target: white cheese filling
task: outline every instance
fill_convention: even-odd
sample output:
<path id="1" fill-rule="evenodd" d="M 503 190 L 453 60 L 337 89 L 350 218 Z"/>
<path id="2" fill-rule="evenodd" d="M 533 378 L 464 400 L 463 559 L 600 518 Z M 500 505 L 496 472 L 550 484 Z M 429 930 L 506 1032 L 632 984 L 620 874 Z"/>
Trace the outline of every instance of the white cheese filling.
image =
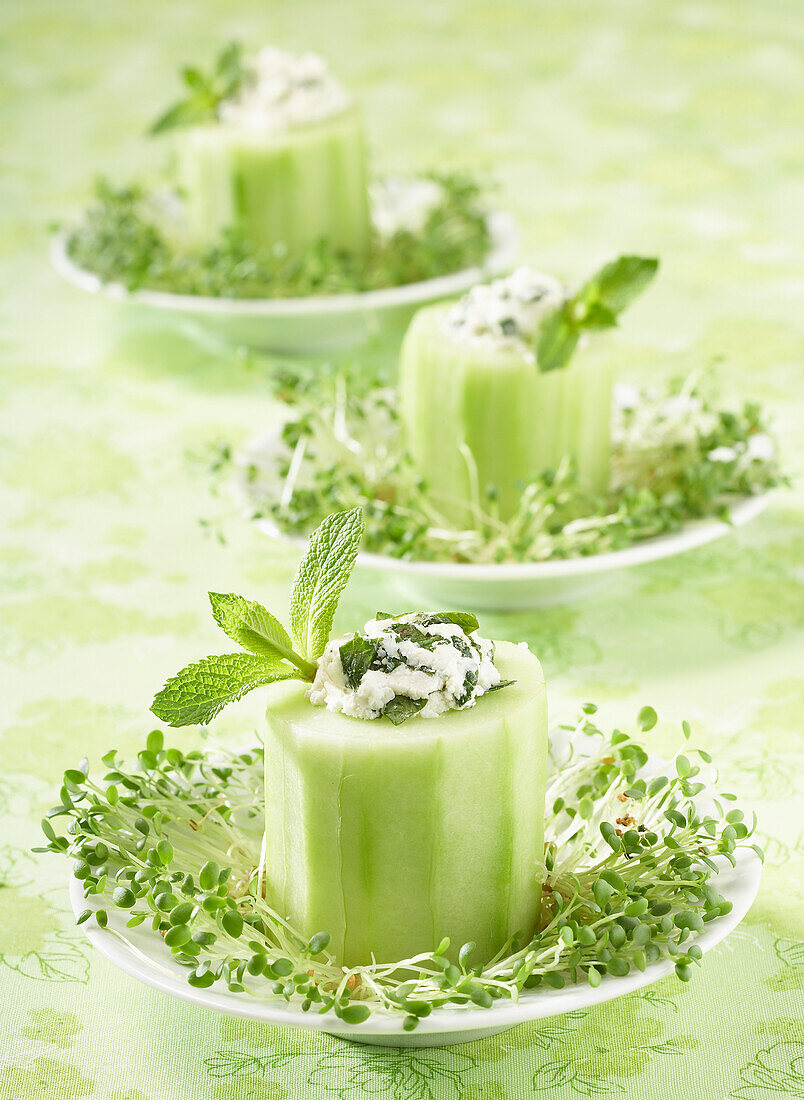
<path id="1" fill-rule="evenodd" d="M 236 95 L 220 104 L 217 115 L 223 124 L 257 133 L 284 130 L 318 122 L 341 113 L 351 105 L 351 99 L 341 83 L 332 75 L 325 60 L 312 52 L 298 55 L 270 46 L 260 50 L 242 87 Z"/>
<path id="2" fill-rule="evenodd" d="M 428 623 L 426 614 L 413 613 L 392 619 L 374 619 L 366 623 L 363 636 L 375 645 L 374 667 L 365 670 L 357 686 L 351 686 L 343 667 L 340 650 L 354 638 L 353 634 L 331 640 L 320 659 L 309 697 L 313 704 L 354 717 L 369 719 L 379 718 L 387 704 L 397 697 L 427 701 L 417 715 L 432 719 L 448 710 L 470 708 L 481 695 L 501 684 L 501 676 L 493 662 L 494 644 L 475 631 L 467 635 L 456 623 Z M 424 636 L 444 639 L 435 643 L 426 643 L 399 636 L 397 628 L 409 623 Z"/>
<path id="3" fill-rule="evenodd" d="M 711 433 L 717 426 L 717 417 L 704 409 L 702 401 L 697 395 L 684 393 L 675 394 L 660 401 L 655 400 L 641 401 L 639 391 L 626 384 L 618 384 L 614 389 L 615 420 L 618 424 L 617 435 L 618 442 L 631 451 L 643 450 L 647 447 L 661 449 L 696 446 L 701 438 Z"/>
<path id="4" fill-rule="evenodd" d="M 369 189 L 373 224 L 381 238 L 387 241 L 399 232 L 420 233 L 424 228 L 431 212 L 444 201 L 445 191 L 442 185 L 433 180 L 421 178 L 388 177 L 371 185 Z"/>
<path id="5" fill-rule="evenodd" d="M 766 433 L 758 433 L 748 438 L 747 443 L 733 447 L 729 446 L 718 446 L 708 452 L 706 457 L 709 461 L 722 463 L 737 462 L 738 471 L 747 468 L 754 462 L 766 463 L 774 461 L 776 454 L 776 448 L 772 439 Z"/>
<path id="6" fill-rule="evenodd" d="M 544 316 L 561 305 L 566 300 L 566 290 L 557 278 L 522 265 L 508 277 L 495 280 L 489 284 L 475 286 L 448 311 L 443 322 L 444 331 L 453 339 L 488 347 L 516 347 L 527 348 L 527 343 L 533 339 Z"/>

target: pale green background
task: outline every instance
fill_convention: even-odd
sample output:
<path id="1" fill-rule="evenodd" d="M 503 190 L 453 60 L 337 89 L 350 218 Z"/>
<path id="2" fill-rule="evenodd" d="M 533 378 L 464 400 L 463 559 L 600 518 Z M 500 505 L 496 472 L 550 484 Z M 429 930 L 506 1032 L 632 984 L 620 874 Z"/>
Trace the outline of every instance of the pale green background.
<path id="1" fill-rule="evenodd" d="M 176 0 L 2 0 L 0 104 L 3 140 L 0 251 L 3 278 L 0 497 L 2 709 L 8 719 L 0 743 L 0 991 L 1 1100 L 281 1100 L 285 1097 L 504 1100 L 625 1094 L 647 1100 L 759 1100 L 804 1095 L 802 876 L 801 763 L 804 516 L 800 491 L 780 493 L 770 513 L 748 530 L 695 554 L 621 575 L 581 606 L 483 620 L 489 635 L 526 639 L 545 662 L 554 714 L 594 697 L 610 720 L 626 721 L 650 701 L 665 719 L 651 737 L 658 750 L 670 749 L 683 716 L 716 752 L 731 786 L 757 807 L 769 857 L 759 901 L 744 926 L 713 954 L 688 988 L 673 980 L 609 1006 L 444 1052 L 372 1053 L 333 1040 L 250 1026 L 167 1000 L 95 958 L 67 913 L 66 865 L 27 855 L 63 767 L 115 745 L 130 751 L 149 727 L 148 704 L 165 674 L 221 644 L 204 605 L 206 589 L 237 590 L 281 609 L 295 562 L 292 555 L 246 527 L 223 497 L 212 498 L 201 456 L 212 440 L 244 438 L 276 415 L 265 396 L 266 363 L 212 355 L 169 333 L 117 325 L 105 306 L 60 285 L 45 263 L 48 222 L 80 208 L 94 173 L 126 174 L 160 165 L 164 153 L 139 139 L 145 125 L 172 94 L 177 63 L 207 57 L 227 37 L 321 50 L 362 98 L 379 164 L 395 168 L 464 165 L 491 171 L 523 225 L 530 258 L 571 278 L 619 250 L 660 252 L 662 277 L 630 315 L 620 343 L 624 373 L 644 379 L 718 361 L 725 390 L 757 396 L 771 408 L 793 474 L 802 459 L 802 175 L 804 14 L 799 0 L 671 0 L 533 3 L 526 0 L 359 2 Z M 379 589 L 355 584 L 342 607 L 341 623 L 356 625 L 383 602 Z M 227 714 L 222 729 L 239 734 L 259 714 L 258 698 Z"/>

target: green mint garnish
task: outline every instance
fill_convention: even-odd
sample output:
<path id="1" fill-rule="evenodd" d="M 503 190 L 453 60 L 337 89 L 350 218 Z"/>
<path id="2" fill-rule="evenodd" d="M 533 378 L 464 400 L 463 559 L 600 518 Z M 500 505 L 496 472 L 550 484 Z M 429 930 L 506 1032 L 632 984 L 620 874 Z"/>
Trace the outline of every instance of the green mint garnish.
<path id="1" fill-rule="evenodd" d="M 656 274 L 659 264 L 658 259 L 633 255 L 624 255 L 606 265 L 584 285 L 576 298 L 589 304 L 595 303 L 609 311 L 616 316 L 626 308 L 640 294 L 644 291 Z"/>
<path id="2" fill-rule="evenodd" d="M 485 694 L 511 686 L 517 682 L 513 680 L 501 680 L 498 684 L 492 685 L 485 690 Z"/>
<path id="3" fill-rule="evenodd" d="M 354 566 L 363 529 L 360 509 L 329 515 L 311 537 L 308 551 L 297 572 L 291 597 L 291 617 L 294 635 L 302 652 L 296 650 L 287 631 L 273 615 L 259 604 L 234 594 L 209 593 L 214 618 L 227 635 L 247 652 L 212 656 L 188 666 L 168 681 L 155 698 L 151 710 L 158 718 L 173 726 L 209 723 L 227 703 L 237 700 L 253 688 L 294 678 L 310 682 L 315 678 L 316 664 L 326 645 L 339 598 Z"/>
<path id="4" fill-rule="evenodd" d="M 395 725 L 401 724 L 422 710 L 427 704 L 427 698 L 414 699 L 401 695 L 396 695 L 383 707 L 382 714 Z"/>
<path id="5" fill-rule="evenodd" d="M 476 686 L 478 681 L 478 671 L 470 669 L 465 676 L 462 695 L 457 699 L 457 706 L 463 706 L 469 701 Z"/>
<path id="6" fill-rule="evenodd" d="M 392 633 L 399 641 L 409 641 L 421 648 L 432 651 L 436 646 L 449 644 L 450 640 L 440 635 L 431 635 L 426 633 L 414 623 L 399 623 L 390 628 Z"/>
<path id="7" fill-rule="evenodd" d="M 287 632 L 278 620 L 261 605 L 234 594 L 209 593 L 215 620 L 228 636 L 248 651 L 262 656 L 286 660 L 297 666 L 308 680 L 315 676 L 315 666 L 299 657 L 294 651 L 292 642 Z"/>
<path id="8" fill-rule="evenodd" d="M 536 342 L 536 354 L 539 370 L 544 372 L 565 367 L 570 361 L 583 331 L 604 329 L 616 326 L 619 314 L 644 290 L 654 277 L 658 268 L 658 259 L 629 255 L 625 255 L 607 264 L 582 286 L 578 292 L 545 318 L 540 326 Z"/>
<path id="9" fill-rule="evenodd" d="M 338 601 L 354 567 L 363 530 L 362 514 L 358 507 L 349 511 L 330 514 L 311 535 L 307 552 L 300 566 L 294 582 L 290 603 L 291 630 L 294 642 L 306 660 L 316 661 L 323 653 L 329 638 Z"/>
<path id="10" fill-rule="evenodd" d="M 580 327 L 573 323 L 565 311 L 565 306 L 548 315 L 541 324 L 538 333 L 536 351 L 538 369 L 542 372 L 567 367 L 580 339 Z"/>
<path id="11" fill-rule="evenodd" d="M 181 73 L 182 79 L 190 94 L 163 113 L 150 128 L 150 134 L 158 134 L 181 127 L 201 124 L 215 120 L 220 103 L 236 94 L 242 86 L 246 78 L 246 72 L 242 60 L 242 47 L 238 42 L 231 42 L 221 51 L 211 73 L 205 74 L 195 67 L 184 67 Z"/>
<path id="12" fill-rule="evenodd" d="M 422 618 L 426 626 L 442 623 L 451 623 L 457 625 L 467 634 L 477 630 L 479 627 L 478 619 L 474 614 L 466 612 L 443 612 L 432 614 L 427 614 Z"/>
<path id="13" fill-rule="evenodd" d="M 159 718 L 172 726 L 208 723 L 228 704 L 237 700 L 256 687 L 289 679 L 302 678 L 297 669 L 283 662 L 249 653 L 235 653 L 209 657 L 188 666 L 168 681 L 155 698 L 151 710 Z"/>
<path id="14" fill-rule="evenodd" d="M 467 612 L 439 612 L 437 613 L 422 613 L 420 617 L 423 624 L 428 626 L 440 623 L 453 623 L 459 626 L 464 632 L 468 634 L 478 629 L 479 625 L 478 619 L 474 614 Z M 397 619 L 408 613 L 404 612 L 397 613 L 377 612 L 374 620 Z"/>
<path id="15" fill-rule="evenodd" d="M 353 690 L 357 690 L 365 674 L 370 668 L 377 654 L 377 647 L 376 643 L 356 633 L 351 640 L 343 644 L 339 649 L 339 653 L 344 674 L 349 685 Z"/>

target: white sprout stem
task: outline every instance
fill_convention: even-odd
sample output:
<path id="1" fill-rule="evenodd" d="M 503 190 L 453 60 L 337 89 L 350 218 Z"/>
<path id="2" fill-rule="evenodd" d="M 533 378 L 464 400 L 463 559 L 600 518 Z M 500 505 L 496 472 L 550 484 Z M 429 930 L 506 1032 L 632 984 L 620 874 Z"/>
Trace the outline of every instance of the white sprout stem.
<path id="1" fill-rule="evenodd" d="M 461 441 L 459 445 L 459 450 L 466 467 L 469 483 L 469 495 L 473 511 L 476 517 L 476 521 L 479 529 L 481 520 L 479 518 L 481 514 L 479 479 L 477 465 L 471 449 L 465 442 Z"/>
<path id="2" fill-rule="evenodd" d="M 280 498 L 280 508 L 287 509 L 292 500 L 296 482 L 302 467 L 306 446 L 306 436 L 301 434 L 294 449 L 287 475 L 284 482 Z"/>

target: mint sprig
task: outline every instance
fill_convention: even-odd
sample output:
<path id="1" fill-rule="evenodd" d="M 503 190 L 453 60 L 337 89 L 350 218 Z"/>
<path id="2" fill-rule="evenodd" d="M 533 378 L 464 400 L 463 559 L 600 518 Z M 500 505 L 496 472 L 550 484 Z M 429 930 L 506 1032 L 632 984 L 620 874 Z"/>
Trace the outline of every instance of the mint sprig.
<path id="1" fill-rule="evenodd" d="M 280 658 L 296 665 L 306 678 L 311 679 L 315 676 L 315 666 L 301 658 L 293 649 L 292 641 L 282 624 L 260 604 L 234 594 L 209 593 L 214 619 L 228 636 L 249 652 L 269 658 Z"/>
<path id="2" fill-rule="evenodd" d="M 180 726 L 208 723 L 228 704 L 236 701 L 254 688 L 275 682 L 302 677 L 297 669 L 283 662 L 243 652 L 208 657 L 187 667 L 168 681 L 155 698 L 151 710 L 158 717 L 172 726 Z"/>
<path id="3" fill-rule="evenodd" d="M 362 512 L 358 508 L 328 516 L 310 538 L 309 547 L 294 580 L 290 604 L 293 639 L 279 621 L 263 606 L 233 593 L 208 593 L 215 621 L 245 652 L 212 656 L 187 666 L 170 679 L 156 696 L 150 709 L 159 719 L 172 726 L 209 723 L 227 704 L 235 701 L 258 686 L 294 679 L 310 682 L 315 678 L 316 662 L 326 647 L 339 599 L 354 567 L 363 531 Z"/>
<path id="4" fill-rule="evenodd" d="M 605 329 L 617 326 L 619 315 L 651 282 L 658 268 L 659 259 L 632 255 L 623 255 L 603 267 L 582 286 L 578 292 L 545 318 L 540 326 L 536 341 L 536 357 L 539 370 L 545 372 L 566 367 L 572 357 L 583 331 Z"/>
<path id="5" fill-rule="evenodd" d="M 184 67 L 181 72 L 183 82 L 189 91 L 187 98 L 176 103 L 164 112 L 152 125 L 149 132 L 154 135 L 182 127 L 201 124 L 215 120 L 220 103 L 236 94 L 242 86 L 247 76 L 247 71 L 243 65 L 241 44 L 232 41 L 221 51 L 211 73 L 205 74 L 198 68 L 190 66 Z"/>
<path id="6" fill-rule="evenodd" d="M 296 575 L 290 601 L 291 630 L 295 644 L 307 660 L 317 660 L 323 653 L 330 635 L 336 607 L 340 596 L 353 570 L 363 530 L 362 512 L 358 507 L 348 511 L 329 515 L 311 535 L 307 552 Z"/>

